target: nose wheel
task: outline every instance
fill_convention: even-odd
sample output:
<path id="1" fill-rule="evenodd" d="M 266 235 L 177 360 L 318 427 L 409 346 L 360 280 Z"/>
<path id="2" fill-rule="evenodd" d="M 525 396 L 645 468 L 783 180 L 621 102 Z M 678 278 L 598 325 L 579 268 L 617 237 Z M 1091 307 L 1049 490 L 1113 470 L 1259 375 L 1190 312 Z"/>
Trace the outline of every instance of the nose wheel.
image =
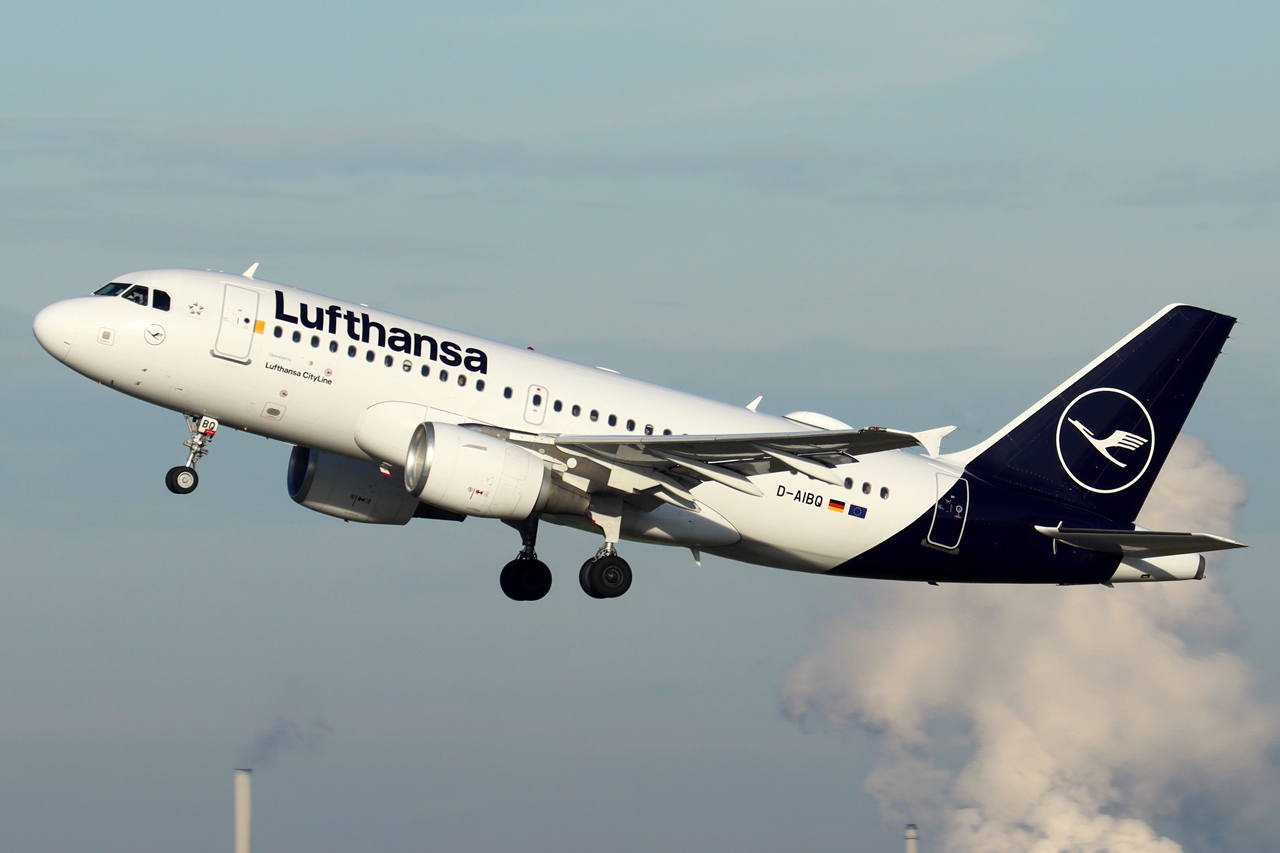
<path id="1" fill-rule="evenodd" d="M 196 463 L 209 453 L 209 445 L 215 436 L 218 428 L 218 421 L 214 418 L 189 414 L 185 416 L 191 436 L 183 445 L 190 450 L 186 464 L 169 469 L 165 479 L 166 487 L 173 493 L 183 495 L 193 492 L 198 485 L 199 479 L 195 469 Z"/>
<path id="2" fill-rule="evenodd" d="M 185 495 L 195 490 L 198 484 L 199 480 L 196 470 L 191 467 L 177 466 L 170 469 L 166 475 L 165 482 L 168 489 L 175 494 Z"/>

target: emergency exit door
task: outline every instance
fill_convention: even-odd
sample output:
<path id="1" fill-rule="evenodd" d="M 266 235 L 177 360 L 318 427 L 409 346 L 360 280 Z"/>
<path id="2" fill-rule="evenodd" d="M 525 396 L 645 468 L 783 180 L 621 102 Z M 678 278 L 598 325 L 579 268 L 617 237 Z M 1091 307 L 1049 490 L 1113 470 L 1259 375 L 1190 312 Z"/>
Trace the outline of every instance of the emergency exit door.
<path id="1" fill-rule="evenodd" d="M 259 295 L 258 291 L 226 283 L 217 339 L 214 348 L 214 355 L 247 363 L 256 329 Z"/>
<path id="2" fill-rule="evenodd" d="M 526 407 L 524 416 L 527 423 L 534 425 L 539 425 L 544 421 L 547 402 L 547 392 L 545 388 L 540 386 L 530 386 L 527 397 Z"/>

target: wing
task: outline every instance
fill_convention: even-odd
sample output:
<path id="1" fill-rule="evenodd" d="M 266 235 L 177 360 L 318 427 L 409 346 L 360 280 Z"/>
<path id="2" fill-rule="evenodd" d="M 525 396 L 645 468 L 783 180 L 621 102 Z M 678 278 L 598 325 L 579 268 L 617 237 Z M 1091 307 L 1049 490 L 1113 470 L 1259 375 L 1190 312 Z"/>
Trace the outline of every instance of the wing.
<path id="1" fill-rule="evenodd" d="M 919 446 L 936 456 L 942 439 L 955 426 L 915 433 L 879 428 L 856 430 L 815 430 L 802 432 L 692 436 L 580 435 L 537 435 L 504 431 L 501 437 L 540 453 L 567 483 L 590 493 L 609 492 L 643 496 L 688 508 L 695 506 L 689 490 L 701 482 L 713 481 L 758 497 L 763 493 L 748 477 L 772 471 L 793 470 L 827 483 L 843 486 L 843 476 L 833 471 L 835 465 L 853 462 L 861 455 Z"/>

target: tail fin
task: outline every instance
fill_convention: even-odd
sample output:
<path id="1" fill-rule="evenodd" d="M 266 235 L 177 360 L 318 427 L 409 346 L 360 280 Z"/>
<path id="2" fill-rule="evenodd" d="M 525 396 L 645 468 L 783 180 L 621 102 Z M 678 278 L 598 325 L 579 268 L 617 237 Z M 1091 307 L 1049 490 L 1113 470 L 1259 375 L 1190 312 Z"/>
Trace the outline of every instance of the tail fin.
<path id="1" fill-rule="evenodd" d="M 1128 524 L 1136 517 L 1235 322 L 1235 318 L 1186 305 L 1168 306 L 984 443 L 955 455 L 972 475 L 988 482 L 1037 493 L 1070 506 L 1096 513 L 1114 522 Z"/>

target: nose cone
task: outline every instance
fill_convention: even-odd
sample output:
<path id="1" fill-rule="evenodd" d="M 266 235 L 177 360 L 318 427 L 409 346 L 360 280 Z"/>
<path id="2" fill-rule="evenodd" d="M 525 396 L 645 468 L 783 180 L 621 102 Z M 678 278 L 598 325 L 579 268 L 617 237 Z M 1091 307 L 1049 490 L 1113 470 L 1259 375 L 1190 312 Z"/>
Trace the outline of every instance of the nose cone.
<path id="1" fill-rule="evenodd" d="M 43 348 L 60 361 L 67 357 L 77 327 L 79 310 L 75 301 L 67 300 L 50 305 L 39 312 L 34 320 L 33 329 L 36 338 Z"/>

